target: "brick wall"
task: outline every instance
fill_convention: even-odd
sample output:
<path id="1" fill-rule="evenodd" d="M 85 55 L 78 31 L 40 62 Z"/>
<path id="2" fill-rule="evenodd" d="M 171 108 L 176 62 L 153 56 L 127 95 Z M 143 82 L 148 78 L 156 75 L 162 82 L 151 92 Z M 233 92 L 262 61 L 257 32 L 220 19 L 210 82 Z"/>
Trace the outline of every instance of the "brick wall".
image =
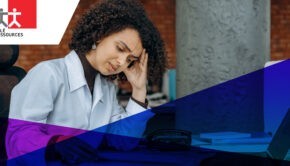
<path id="1" fill-rule="evenodd" d="M 290 1 L 288 0 L 271 0 L 271 60 L 278 60 L 290 58 Z"/>
<path id="2" fill-rule="evenodd" d="M 16 65 L 23 67 L 25 70 L 29 70 L 32 67 L 39 62 L 44 60 L 62 57 L 69 51 L 67 44 L 71 36 L 72 31 L 71 31 L 80 15 L 92 4 L 97 0 L 86 0 L 80 2 L 70 23 L 59 45 L 55 46 L 35 45 L 34 46 L 28 45 L 24 45 L 20 46 L 20 54 L 19 59 Z M 155 24 L 160 31 L 163 38 L 165 42 L 168 53 L 169 68 L 175 68 L 176 63 L 175 46 L 175 0 L 141 0 L 145 7 L 149 16 Z M 276 60 L 285 59 L 290 57 L 290 0 L 271 0 L 271 59 Z"/>
<path id="3" fill-rule="evenodd" d="M 168 54 L 168 60 L 170 69 L 171 68 L 175 68 L 176 63 L 175 42 L 175 0 L 141 0 L 149 16 L 152 20 L 161 33 L 161 35 L 165 42 L 166 49 Z"/>
<path id="4" fill-rule="evenodd" d="M 81 0 L 75 12 L 59 45 L 52 46 L 50 45 L 20 45 L 20 55 L 16 65 L 22 67 L 27 71 L 35 65 L 41 61 L 57 58 L 63 57 L 65 55 L 69 52 L 68 45 L 72 34 L 72 30 L 78 19 L 91 5 L 98 1 L 96 0 Z M 175 68 L 175 0 L 141 0 L 149 16 L 155 24 L 160 31 L 161 35 L 165 41 L 166 49 L 168 52 L 169 68 Z"/>

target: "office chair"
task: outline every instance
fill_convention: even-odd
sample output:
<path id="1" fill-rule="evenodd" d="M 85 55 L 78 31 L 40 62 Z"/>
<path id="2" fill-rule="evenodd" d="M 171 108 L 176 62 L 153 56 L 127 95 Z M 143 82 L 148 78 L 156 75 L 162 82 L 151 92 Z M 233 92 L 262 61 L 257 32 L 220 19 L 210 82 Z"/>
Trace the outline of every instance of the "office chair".
<path id="1" fill-rule="evenodd" d="M 6 162 L 7 157 L 5 147 L 5 136 L 7 128 L 9 111 L 10 100 L 11 92 L 14 86 L 19 83 L 26 73 L 22 68 L 14 66 L 13 65 L 16 61 L 18 57 L 19 53 L 19 46 L 17 45 L 0 45 L 0 165 L 1 165 Z"/>

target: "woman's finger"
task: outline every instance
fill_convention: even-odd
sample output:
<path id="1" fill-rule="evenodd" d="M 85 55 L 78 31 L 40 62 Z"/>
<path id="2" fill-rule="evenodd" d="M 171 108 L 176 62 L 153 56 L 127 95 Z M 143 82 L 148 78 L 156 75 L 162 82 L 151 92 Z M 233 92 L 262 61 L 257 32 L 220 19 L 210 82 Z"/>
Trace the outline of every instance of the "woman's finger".
<path id="1" fill-rule="evenodd" d="M 140 59 L 140 63 L 143 65 L 145 59 L 145 55 L 146 51 L 147 50 L 143 49 Z"/>

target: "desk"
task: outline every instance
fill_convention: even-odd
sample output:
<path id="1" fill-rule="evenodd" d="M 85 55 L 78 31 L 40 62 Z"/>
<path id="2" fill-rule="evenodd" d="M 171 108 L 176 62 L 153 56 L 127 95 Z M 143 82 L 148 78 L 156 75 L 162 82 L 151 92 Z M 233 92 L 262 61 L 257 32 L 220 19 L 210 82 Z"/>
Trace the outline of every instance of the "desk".
<path id="1" fill-rule="evenodd" d="M 219 165 L 226 166 L 230 165 L 241 166 L 253 166 L 262 165 L 273 166 L 287 164 L 289 165 L 290 163 L 285 161 L 280 161 L 267 158 L 263 158 L 251 155 L 223 152 L 211 150 L 202 149 L 193 147 L 190 151 L 171 151 L 163 152 L 155 150 L 145 149 L 140 148 L 136 150 L 132 151 L 123 152 L 113 151 L 103 151 L 99 153 L 102 159 L 98 162 L 90 163 L 84 163 L 79 165 L 105 165 L 132 166 L 138 165 L 153 166 L 162 165 L 166 166 L 170 165 L 185 166 L 214 166 Z M 47 165 L 62 165 L 62 163 L 58 161 L 59 162 L 51 162 Z"/>
<path id="2" fill-rule="evenodd" d="M 144 165 L 180 165 L 178 166 L 187 165 L 200 165 L 201 161 L 208 158 L 213 157 L 217 152 L 206 150 L 202 150 L 198 148 L 193 148 L 187 151 L 165 151 L 152 150 L 145 148 L 139 148 L 135 150 L 131 151 L 124 152 L 116 151 L 103 151 L 99 152 L 100 162 L 86 163 L 80 165 L 97 165 L 95 164 L 102 165 Z M 48 162 L 47 165 L 61 165 L 63 164 L 59 161 Z"/>
<path id="3" fill-rule="evenodd" d="M 282 161 L 278 161 L 267 158 L 263 158 L 251 155 L 247 155 L 243 154 L 235 153 L 224 152 L 206 149 L 202 149 L 198 147 L 191 147 L 191 149 L 186 151 L 161 151 L 152 149 L 148 149 L 145 145 L 141 145 L 134 150 L 130 151 L 123 151 L 105 150 L 99 151 L 99 155 L 100 159 L 98 162 L 88 162 L 79 165 L 129 165 L 155 165 L 176 165 L 181 166 L 185 165 L 192 166 L 199 166 L 234 165 L 238 166 L 251 165 L 255 166 L 259 165 L 276 166 L 277 164 L 286 163 L 285 165 L 290 165 L 289 162 Z M 32 158 L 27 155 L 17 161 L 11 162 L 11 164 L 16 163 L 23 163 L 23 159 L 27 159 L 27 163 L 30 165 L 35 165 L 37 164 L 35 160 L 42 156 L 36 156 L 36 158 Z M 54 161 L 46 163 L 48 165 L 64 165 L 59 161 Z"/>

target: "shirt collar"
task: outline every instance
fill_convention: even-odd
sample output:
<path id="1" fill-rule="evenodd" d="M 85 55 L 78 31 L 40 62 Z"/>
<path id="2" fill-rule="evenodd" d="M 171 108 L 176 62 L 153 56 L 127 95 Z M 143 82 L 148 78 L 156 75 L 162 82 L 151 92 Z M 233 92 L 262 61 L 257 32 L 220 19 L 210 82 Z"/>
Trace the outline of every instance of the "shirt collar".
<path id="1" fill-rule="evenodd" d="M 69 84 L 70 92 L 71 92 L 85 85 L 86 85 L 86 80 L 84 75 L 84 71 L 81 63 L 79 58 L 78 57 L 77 53 L 73 50 L 65 57 L 65 62 L 67 69 Z"/>
<path id="2" fill-rule="evenodd" d="M 86 85 L 87 85 L 86 78 L 85 80 L 84 70 L 81 62 L 77 54 L 73 49 L 65 58 L 65 62 L 67 69 L 69 84 L 70 92 L 74 91 Z M 101 100 L 102 102 L 103 93 L 104 95 L 103 90 L 106 85 L 104 85 L 100 74 L 98 73 L 95 78 L 94 91 L 93 95 L 94 95 L 95 102 L 99 100 Z"/>
<path id="3" fill-rule="evenodd" d="M 101 75 L 99 74 L 97 74 L 95 78 L 95 82 L 94 87 L 93 96 L 94 102 L 93 104 L 94 106 L 99 99 L 102 103 L 103 102 L 102 98 L 104 93 L 103 92 L 103 91 L 105 87 L 107 85 L 102 83 Z"/>

